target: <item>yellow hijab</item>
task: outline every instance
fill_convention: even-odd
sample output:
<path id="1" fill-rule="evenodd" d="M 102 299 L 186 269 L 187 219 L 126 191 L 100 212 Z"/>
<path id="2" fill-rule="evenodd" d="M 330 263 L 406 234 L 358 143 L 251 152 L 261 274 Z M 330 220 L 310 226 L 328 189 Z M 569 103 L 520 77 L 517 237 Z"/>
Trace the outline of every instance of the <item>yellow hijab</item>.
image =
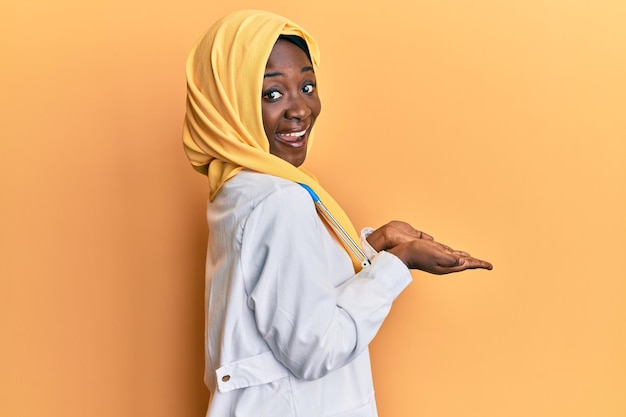
<path id="1" fill-rule="evenodd" d="M 319 61 L 319 51 L 316 41 L 303 28 L 280 16 L 267 12 L 251 10 L 242 10 L 227 15 L 215 23 L 193 48 L 188 57 L 186 66 L 187 84 L 187 101 L 183 132 L 183 143 L 185 151 L 193 167 L 198 171 L 208 176 L 210 191 L 209 199 L 213 200 L 224 183 L 244 168 L 306 184 L 315 191 L 331 213 L 354 240 L 358 242 L 356 231 L 346 214 L 330 195 L 325 191 L 312 174 L 269 153 L 269 142 L 265 134 L 261 113 L 261 102 L 263 75 L 268 58 L 279 35 L 295 35 L 304 39 L 308 46 L 313 66 L 316 73 Z M 360 269 L 360 264 L 348 249 L 356 270 Z M 312 136 L 309 136 L 309 150 L 312 144 Z"/>

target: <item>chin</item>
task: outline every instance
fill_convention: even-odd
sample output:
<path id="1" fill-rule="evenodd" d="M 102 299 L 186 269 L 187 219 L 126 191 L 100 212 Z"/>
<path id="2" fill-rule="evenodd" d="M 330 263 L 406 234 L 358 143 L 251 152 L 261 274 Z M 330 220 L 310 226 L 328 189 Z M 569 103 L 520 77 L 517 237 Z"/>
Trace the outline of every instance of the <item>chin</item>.
<path id="1" fill-rule="evenodd" d="M 302 165 L 305 161 L 306 157 L 306 150 L 301 154 L 283 154 L 271 152 L 274 155 L 296 167 L 298 167 Z"/>
<path id="2" fill-rule="evenodd" d="M 296 158 L 298 159 L 291 160 L 287 160 L 289 163 L 296 167 L 299 167 L 304 163 L 305 159 L 303 158 Z"/>
<path id="3" fill-rule="evenodd" d="M 293 157 L 292 165 L 296 166 L 297 167 L 301 166 L 305 162 L 307 154 L 306 155 L 306 150 L 305 150 L 303 155 L 300 155 L 294 158 Z"/>

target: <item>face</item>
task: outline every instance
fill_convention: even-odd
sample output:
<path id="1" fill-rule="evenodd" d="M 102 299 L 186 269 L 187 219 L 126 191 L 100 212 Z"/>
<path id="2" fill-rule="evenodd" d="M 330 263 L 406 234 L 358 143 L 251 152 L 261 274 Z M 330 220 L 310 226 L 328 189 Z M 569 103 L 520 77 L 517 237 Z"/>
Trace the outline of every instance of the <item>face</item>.
<path id="1" fill-rule="evenodd" d="M 315 121 L 321 109 L 321 105 L 316 89 L 316 77 L 311 63 L 304 52 L 297 46 L 285 40 L 279 40 L 275 45 L 269 57 L 265 70 L 262 91 L 262 116 L 265 133 L 269 141 L 270 153 L 288 162 L 297 167 L 303 163 L 306 157 L 309 136 Z"/>

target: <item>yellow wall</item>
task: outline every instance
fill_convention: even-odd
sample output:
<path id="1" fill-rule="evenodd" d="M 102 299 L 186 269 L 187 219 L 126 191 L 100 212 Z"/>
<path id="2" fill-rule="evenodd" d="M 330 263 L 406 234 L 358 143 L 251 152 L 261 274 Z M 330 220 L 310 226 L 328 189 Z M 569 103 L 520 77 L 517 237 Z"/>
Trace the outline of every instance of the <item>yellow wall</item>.
<path id="1" fill-rule="evenodd" d="M 407 220 L 443 241 L 494 262 L 495 268 L 442 278 L 415 272 L 412 286 L 401 296 L 371 349 L 381 417 L 514 416 L 623 417 L 626 413 L 626 99 L 626 6 L 622 0 L 471 1 L 437 0 L 370 2 L 321 0 L 309 3 L 286 1 L 149 1 L 7 0 L 0 5 L 0 277 L 0 416 L 189 417 L 203 415 L 207 396 L 202 383 L 202 336 L 205 182 L 187 164 L 179 141 L 184 103 L 184 59 L 193 42 L 219 15 L 241 7 L 265 8 L 285 15 L 307 27 L 322 44 L 320 87 L 324 109 L 318 123 L 317 140 L 308 164 L 347 209 L 357 226 L 378 225 L 395 217 Z"/>

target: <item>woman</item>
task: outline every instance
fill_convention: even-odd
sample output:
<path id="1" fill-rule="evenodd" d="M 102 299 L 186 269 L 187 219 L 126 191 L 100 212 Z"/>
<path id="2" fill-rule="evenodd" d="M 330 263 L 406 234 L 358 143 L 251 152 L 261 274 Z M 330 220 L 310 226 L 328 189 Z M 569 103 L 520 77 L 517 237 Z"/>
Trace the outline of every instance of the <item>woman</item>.
<path id="1" fill-rule="evenodd" d="M 310 173 L 300 168 L 312 143 L 312 128 L 321 109 L 316 82 L 318 46 L 306 31 L 283 17 L 260 11 L 238 11 L 219 20 L 194 47 L 187 62 L 188 96 L 184 133 L 184 148 L 194 168 L 208 176 L 210 191 L 208 210 L 209 238 L 207 261 L 206 369 L 204 378 L 212 394 L 207 416 L 355 416 L 377 416 L 367 348 L 389 311 L 393 301 L 411 281 L 410 267 L 441 274 L 472 268 L 491 268 L 490 264 L 449 248 L 403 222 L 392 222 L 377 230 L 365 229 L 359 238 L 346 215 Z M 328 213 L 318 214 L 313 198 L 320 198 Z M 360 248 L 351 247 L 353 241 L 361 241 Z"/>

